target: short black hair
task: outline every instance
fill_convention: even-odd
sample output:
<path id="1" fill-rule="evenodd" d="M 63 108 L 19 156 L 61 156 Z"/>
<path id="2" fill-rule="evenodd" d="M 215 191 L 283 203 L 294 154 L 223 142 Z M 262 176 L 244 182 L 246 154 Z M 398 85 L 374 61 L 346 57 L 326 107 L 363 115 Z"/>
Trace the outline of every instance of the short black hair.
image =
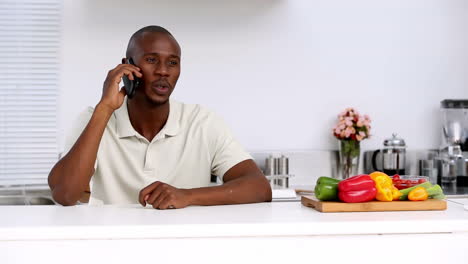
<path id="1" fill-rule="evenodd" d="M 126 52 L 126 58 L 130 58 L 132 54 L 131 54 L 133 46 L 136 40 L 141 37 L 144 33 L 162 33 L 167 34 L 173 37 L 173 35 L 166 29 L 160 26 L 155 25 L 151 25 L 142 28 L 135 32 L 131 37 L 128 44 Z"/>

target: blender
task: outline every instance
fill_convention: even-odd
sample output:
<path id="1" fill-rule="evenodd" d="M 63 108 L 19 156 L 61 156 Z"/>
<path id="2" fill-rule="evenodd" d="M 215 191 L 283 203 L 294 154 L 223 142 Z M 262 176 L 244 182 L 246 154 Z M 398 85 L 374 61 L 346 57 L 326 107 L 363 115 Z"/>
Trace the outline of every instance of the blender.
<path id="1" fill-rule="evenodd" d="M 438 183 L 447 184 L 455 184 L 458 186 L 468 186 L 467 166 L 468 164 L 468 100 L 459 100 L 448 99 L 441 101 L 442 123 L 442 139 L 443 143 L 439 152 L 439 156 L 436 161 L 438 169 Z"/>

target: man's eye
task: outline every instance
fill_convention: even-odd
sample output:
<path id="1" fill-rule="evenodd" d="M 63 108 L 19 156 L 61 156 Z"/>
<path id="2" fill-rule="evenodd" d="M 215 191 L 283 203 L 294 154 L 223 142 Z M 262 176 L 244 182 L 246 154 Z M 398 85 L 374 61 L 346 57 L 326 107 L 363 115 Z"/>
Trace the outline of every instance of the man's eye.
<path id="1" fill-rule="evenodd" d="M 172 66 L 174 66 L 178 65 L 178 61 L 171 61 L 168 63 Z"/>
<path id="2" fill-rule="evenodd" d="M 156 58 L 148 57 L 150 58 L 146 58 L 146 61 L 150 63 L 155 63 L 156 62 Z"/>

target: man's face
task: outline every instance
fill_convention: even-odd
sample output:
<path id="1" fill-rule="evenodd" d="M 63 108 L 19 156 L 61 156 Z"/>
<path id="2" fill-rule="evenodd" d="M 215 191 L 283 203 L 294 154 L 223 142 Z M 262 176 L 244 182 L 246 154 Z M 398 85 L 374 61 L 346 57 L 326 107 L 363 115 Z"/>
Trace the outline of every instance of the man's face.
<path id="1" fill-rule="evenodd" d="M 142 83 L 135 96 L 144 96 L 154 104 L 163 104 L 167 102 L 174 89 L 180 74 L 180 59 L 181 53 L 179 45 L 173 37 L 164 33 L 146 33 L 136 41 L 134 56 L 133 58 L 136 65 L 141 69 L 143 76 Z"/>

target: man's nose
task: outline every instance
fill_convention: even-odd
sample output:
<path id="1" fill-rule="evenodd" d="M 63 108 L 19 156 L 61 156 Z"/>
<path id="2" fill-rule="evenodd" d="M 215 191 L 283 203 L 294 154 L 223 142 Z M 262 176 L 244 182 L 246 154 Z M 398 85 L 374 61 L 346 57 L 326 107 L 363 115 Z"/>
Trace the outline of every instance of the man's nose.
<path id="1" fill-rule="evenodd" d="M 155 74 L 161 75 L 163 76 L 167 76 L 169 75 L 168 66 L 166 64 L 162 63 L 158 63 L 155 68 Z"/>

